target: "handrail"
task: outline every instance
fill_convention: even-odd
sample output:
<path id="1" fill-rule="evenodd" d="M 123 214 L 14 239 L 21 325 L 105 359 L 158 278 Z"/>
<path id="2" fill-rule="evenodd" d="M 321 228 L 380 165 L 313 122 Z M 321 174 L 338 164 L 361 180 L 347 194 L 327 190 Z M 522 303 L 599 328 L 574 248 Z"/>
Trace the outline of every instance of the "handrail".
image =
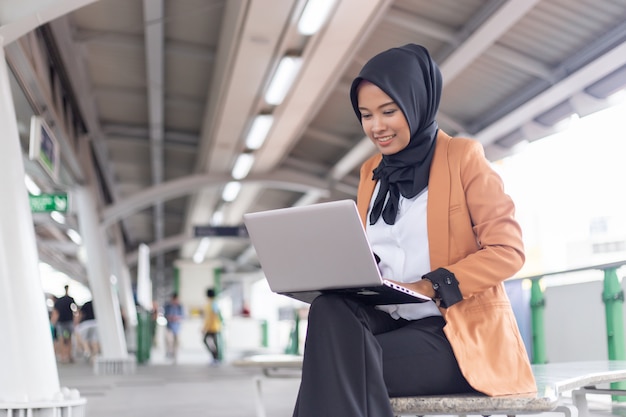
<path id="1" fill-rule="evenodd" d="M 602 294 L 602 300 L 605 305 L 605 313 L 609 355 L 609 360 L 626 360 L 626 350 L 622 307 L 624 302 L 624 293 L 618 280 L 616 272 L 619 267 L 626 265 L 626 260 L 615 262 L 546 273 L 526 277 L 514 278 L 512 280 L 530 280 L 532 284 L 530 302 L 532 326 L 532 362 L 536 364 L 547 362 L 545 343 L 543 312 L 545 307 L 545 298 L 543 289 L 540 283 L 541 278 L 548 276 L 591 270 L 604 270 L 604 288 Z M 626 389 L 626 383 L 619 383 L 619 389 Z"/>
<path id="2" fill-rule="evenodd" d="M 587 270 L 603 270 L 615 268 L 618 268 L 626 264 L 626 260 L 625 260 L 615 262 L 590 266 L 566 270 L 546 273 L 523 277 L 515 277 L 511 279 L 515 280 L 519 280 L 528 279 L 532 280 L 551 275 L 556 275 L 575 272 L 579 272 Z"/>

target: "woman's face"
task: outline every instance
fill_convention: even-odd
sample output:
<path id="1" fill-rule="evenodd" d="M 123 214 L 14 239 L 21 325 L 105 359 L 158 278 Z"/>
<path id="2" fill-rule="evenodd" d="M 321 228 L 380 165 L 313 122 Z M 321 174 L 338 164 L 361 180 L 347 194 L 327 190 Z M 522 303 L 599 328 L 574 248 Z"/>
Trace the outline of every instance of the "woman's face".
<path id="1" fill-rule="evenodd" d="M 388 95 L 375 85 L 367 81 L 362 81 L 358 88 L 357 97 L 363 130 L 383 155 L 389 155 L 394 154 L 404 149 L 409 143 L 411 135 L 409 126 L 403 113 L 400 108 Z"/>

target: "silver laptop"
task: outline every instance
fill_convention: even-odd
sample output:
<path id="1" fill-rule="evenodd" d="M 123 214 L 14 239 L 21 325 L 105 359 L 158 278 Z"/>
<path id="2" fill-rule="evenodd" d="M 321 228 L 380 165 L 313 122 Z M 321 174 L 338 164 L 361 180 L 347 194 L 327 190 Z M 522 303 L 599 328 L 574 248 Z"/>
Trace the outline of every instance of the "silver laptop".
<path id="1" fill-rule="evenodd" d="M 354 201 L 350 200 L 341 200 L 332 202 L 243 214 L 244 222 L 264 273 L 272 291 L 309 303 L 321 293 L 333 292 L 360 299 L 369 304 L 399 304 L 431 301 L 430 298 L 383 279 L 380 274 L 375 257 L 370 247 Z"/>

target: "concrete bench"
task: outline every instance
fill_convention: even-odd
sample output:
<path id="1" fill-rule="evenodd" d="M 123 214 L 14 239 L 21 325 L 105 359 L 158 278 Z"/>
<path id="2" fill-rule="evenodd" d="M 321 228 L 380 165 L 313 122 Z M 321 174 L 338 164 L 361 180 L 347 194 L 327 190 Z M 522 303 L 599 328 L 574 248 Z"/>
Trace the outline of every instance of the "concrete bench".
<path id="1" fill-rule="evenodd" d="M 390 399 L 395 416 L 452 415 L 504 415 L 511 416 L 527 414 L 539 414 L 545 412 L 562 412 L 567 417 L 589 417 L 586 394 L 626 395 L 623 390 L 598 388 L 598 386 L 620 381 L 626 381 L 626 361 L 596 361 L 592 362 L 573 362 L 533 365 L 533 372 L 536 378 L 538 391 L 536 395 L 504 396 L 496 397 L 468 394 L 432 396 L 399 397 Z M 302 357 L 294 355 L 255 355 L 233 362 L 234 366 L 261 369 L 264 377 L 290 377 L 299 376 L 302 364 Z M 258 417 L 266 417 L 262 402 L 261 378 L 255 377 L 255 399 Z M 571 393 L 571 400 L 566 397 L 567 393 Z"/>

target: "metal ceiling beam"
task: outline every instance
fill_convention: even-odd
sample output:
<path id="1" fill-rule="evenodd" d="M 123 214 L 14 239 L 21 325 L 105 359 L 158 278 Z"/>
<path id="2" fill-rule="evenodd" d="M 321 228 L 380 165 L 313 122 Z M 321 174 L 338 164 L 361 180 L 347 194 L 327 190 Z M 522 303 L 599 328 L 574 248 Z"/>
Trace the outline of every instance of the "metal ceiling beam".
<path id="1" fill-rule="evenodd" d="M 585 66 L 574 72 L 556 84 L 540 93 L 508 113 L 473 136 L 485 145 L 489 144 L 547 110 L 569 98 L 594 82 L 606 76 L 626 64 L 626 42 L 623 42 L 605 54 L 597 58 Z"/>
<path id="2" fill-rule="evenodd" d="M 332 92 L 332 88 L 320 89 L 319 85 L 333 86 L 339 82 L 339 78 L 358 50 L 358 46 L 384 15 L 392 1 L 386 0 L 372 0 L 370 1 L 344 1 L 339 4 L 324 31 L 311 40 L 311 44 L 306 46 L 303 55 L 304 61 L 298 78 L 294 83 L 292 90 L 283 103 L 274 110 L 275 120 L 264 147 L 257 152 L 257 162 L 252 172 L 265 172 L 273 169 L 291 148 L 293 142 L 299 138 L 312 115 L 316 114 L 319 107 Z M 330 177 L 329 188 L 339 188 L 338 180 L 340 175 L 345 175 L 344 171 L 349 165 L 345 162 L 340 164 L 335 173 L 336 178 Z M 313 203 L 323 196 L 311 189 L 302 198 L 298 204 Z M 331 142 L 336 142 L 339 138 L 310 128 L 306 133 Z M 354 158 L 359 158 L 368 145 L 362 145 L 351 151 L 348 162 L 354 164 Z M 340 139 L 341 144 L 347 145 L 346 150 L 352 145 Z M 249 247 L 244 253 L 251 253 Z M 243 207 L 239 207 L 238 211 L 243 212 Z M 336 66 L 328 65 L 331 61 Z"/>
<path id="3" fill-rule="evenodd" d="M 326 143 L 331 145 L 348 149 L 353 146 L 353 142 L 346 137 L 341 136 L 330 133 L 321 129 L 308 126 L 304 134 L 307 136 L 309 136 L 317 141 Z"/>
<path id="4" fill-rule="evenodd" d="M 41 58 L 45 59 L 49 58 L 37 56 L 37 51 L 29 53 L 21 42 L 16 42 L 5 46 L 6 59 L 29 99 L 34 107 L 34 114 L 44 116 L 56 134 L 63 157 L 62 161 L 64 166 L 71 175 L 73 183 L 84 181 L 84 174 L 68 132 L 66 122 L 61 114 L 57 113 L 57 107 L 50 93 L 50 86 L 45 84 L 38 71 L 48 71 L 47 67 L 36 69 L 34 61 Z M 74 184 L 64 184 L 69 187 Z"/>
<path id="5" fill-rule="evenodd" d="M 134 50 L 141 54 L 145 47 L 145 41 L 144 36 L 131 34 L 114 33 L 102 31 L 79 29 L 74 34 L 75 41 L 81 44 L 89 44 L 109 46 L 116 48 L 126 48 Z M 180 57 L 190 57 L 194 59 L 212 62 L 215 58 L 215 50 L 187 42 L 164 40 L 164 54 Z"/>
<path id="6" fill-rule="evenodd" d="M 2 37 L 5 46 L 32 31 L 38 27 L 60 17 L 91 3 L 97 0 L 21 0 L 17 2 L 14 0 L 0 0 L 0 37 Z"/>
<path id="7" fill-rule="evenodd" d="M 468 131 L 465 125 L 448 115 L 444 112 L 440 110 L 437 114 L 437 120 L 442 123 L 446 124 L 456 131 L 458 135 L 463 135 L 468 132 Z"/>
<path id="8" fill-rule="evenodd" d="M 106 87 L 108 88 L 98 87 L 92 92 L 93 98 L 104 97 L 112 98 L 116 100 L 141 101 L 145 100 L 146 90 L 144 89 L 116 88 Z M 189 110 L 197 111 L 203 108 L 204 102 L 191 97 L 180 95 L 168 95 L 167 97 L 163 96 L 164 105 L 178 108 L 185 107 Z"/>
<path id="9" fill-rule="evenodd" d="M 493 44 L 484 54 L 507 65 L 511 65 L 524 72 L 543 79 L 550 82 L 554 81 L 554 77 L 552 69 L 537 60 L 506 47 L 498 44 Z"/>
<path id="10" fill-rule="evenodd" d="M 470 131 L 476 133 L 483 131 L 503 118 L 508 116 L 539 96 L 555 87 L 575 73 L 602 56 L 614 56 L 611 51 L 626 43 L 626 22 L 623 22 L 589 44 L 552 69 L 551 82 L 539 79 L 524 87 L 519 93 L 514 95 L 507 101 L 500 103 L 497 108 L 490 111 L 469 127 Z M 590 71 L 582 85 L 571 84 L 570 95 L 574 95 L 583 89 L 603 79 L 620 68 L 624 60 L 620 60 L 619 56 L 615 56 L 616 62 L 611 57 L 608 68 L 600 68 L 595 75 Z M 547 106 L 540 106 L 535 115 L 538 115 L 564 100 L 568 99 L 567 94 L 560 94 L 557 102 L 548 101 Z M 514 130 L 518 126 L 510 126 L 508 131 Z M 519 124 L 525 124 L 528 120 L 521 120 Z M 497 137 L 509 134 L 505 132 Z"/>
<path id="11" fill-rule="evenodd" d="M 211 82 L 201 133 L 201 142 L 196 167 L 197 172 L 209 172 L 219 174 L 229 172 L 236 157 L 243 149 L 243 138 L 252 116 L 257 110 L 262 90 L 275 63 L 279 58 L 282 39 L 288 28 L 294 8 L 301 0 L 273 0 L 269 9 L 267 0 L 226 1 L 225 17 L 222 25 L 223 31 L 220 35 L 219 54 Z M 219 189 L 215 189 L 213 198 L 203 195 L 190 199 L 185 225 L 187 229 L 207 212 L 207 207 L 197 203 L 203 200 L 219 200 Z M 229 205 L 228 216 L 241 211 L 246 208 L 239 207 L 244 195 L 251 190 L 242 190 L 236 202 Z M 192 250 L 183 248 L 183 255 Z"/>
<path id="12" fill-rule="evenodd" d="M 120 124 L 106 124 L 101 127 L 103 132 L 107 137 L 107 141 L 113 141 L 117 138 L 129 139 L 144 142 L 149 146 L 149 129 L 143 126 L 128 125 Z M 195 152 L 198 144 L 198 135 L 180 131 L 165 131 L 164 133 L 164 146 L 179 147 L 179 149 L 188 149 Z"/>
<path id="13" fill-rule="evenodd" d="M 187 242 L 196 238 L 190 234 L 178 234 L 153 242 L 148 245 L 149 251 L 151 257 L 157 256 L 170 251 L 177 249 Z M 138 260 L 138 251 L 129 252 L 125 257 L 125 262 L 129 267 L 137 264 Z"/>
<path id="14" fill-rule="evenodd" d="M 384 20 L 392 24 L 403 28 L 412 32 L 445 42 L 452 43 L 456 41 L 456 33 L 448 27 L 427 19 L 411 14 L 409 14 L 405 11 L 392 7 L 387 12 L 384 18 Z"/>
<path id="15" fill-rule="evenodd" d="M 164 158 L 163 149 L 164 127 L 164 68 L 163 49 L 164 45 L 163 8 L 163 0 L 143 0 L 144 20 L 146 65 L 148 121 L 149 131 L 151 163 L 152 183 L 156 186 L 162 183 L 164 174 Z M 153 209 L 154 240 L 161 240 L 164 236 L 164 209 L 163 202 L 156 200 Z M 162 273 L 157 269 L 157 274 Z"/>
<path id="16" fill-rule="evenodd" d="M 124 200 L 104 208 L 101 214 L 101 226 L 106 227 L 120 220 L 137 211 L 153 205 L 157 201 L 164 201 L 199 191 L 204 188 L 213 189 L 221 187 L 233 179 L 227 174 L 218 175 L 214 174 L 198 174 L 179 179 L 173 180 L 148 188 L 129 197 Z M 240 182 L 251 185 L 260 184 L 267 188 L 274 188 L 304 193 L 310 190 L 317 190 L 327 194 L 328 182 L 316 177 L 303 175 L 299 172 L 284 170 L 280 170 L 265 174 L 251 175 Z"/>
<path id="17" fill-rule="evenodd" d="M 448 84 L 476 59 L 480 56 L 541 0 L 509 0 L 501 6 L 468 37 L 463 36 L 463 41 L 459 46 L 455 48 L 453 53 L 447 57 L 440 67 L 443 76 L 444 82 Z"/>
<path id="18" fill-rule="evenodd" d="M 376 152 L 376 148 L 368 136 L 366 136 L 355 146 L 350 149 L 334 166 L 331 170 L 328 176 L 330 179 L 339 180 L 365 161 L 368 158 Z"/>
<path id="19" fill-rule="evenodd" d="M 257 160 L 252 172 L 265 172 L 274 168 L 290 149 L 294 141 L 298 139 L 303 132 L 305 127 L 334 90 L 327 87 L 333 87 L 347 68 L 361 43 L 367 39 L 367 34 L 374 28 L 392 2 L 388 0 L 351 0 L 340 2 L 324 31 L 311 41 L 303 53 L 304 60 L 298 77 L 294 82 L 291 91 L 282 104 L 274 110 L 275 121 L 263 147 L 257 152 Z"/>
<path id="20" fill-rule="evenodd" d="M 275 61 L 281 57 L 274 56 L 291 17 L 294 0 L 273 0 L 271 12 L 267 7 L 267 1 L 251 0 L 245 6 L 245 15 L 240 23 L 239 32 L 233 37 L 220 36 L 220 50 L 225 47 L 229 56 L 224 56 L 220 66 L 216 70 L 208 97 L 207 112 L 202 128 L 203 143 L 198 161 L 197 169 L 217 173 L 229 172 L 237 153 L 242 150 L 244 129 L 254 112 L 263 87 Z M 229 11 L 231 2 L 227 2 L 227 14 Z"/>
<path id="21" fill-rule="evenodd" d="M 50 27 L 57 43 L 68 79 L 71 80 L 82 118 L 86 126 L 88 134 L 92 141 L 93 148 L 105 185 L 114 201 L 120 197 L 116 187 L 113 174 L 108 165 L 108 152 L 102 131 L 95 102 L 92 98 L 92 89 L 85 65 L 84 49 L 72 40 L 68 17 L 64 16 L 50 23 Z"/>

